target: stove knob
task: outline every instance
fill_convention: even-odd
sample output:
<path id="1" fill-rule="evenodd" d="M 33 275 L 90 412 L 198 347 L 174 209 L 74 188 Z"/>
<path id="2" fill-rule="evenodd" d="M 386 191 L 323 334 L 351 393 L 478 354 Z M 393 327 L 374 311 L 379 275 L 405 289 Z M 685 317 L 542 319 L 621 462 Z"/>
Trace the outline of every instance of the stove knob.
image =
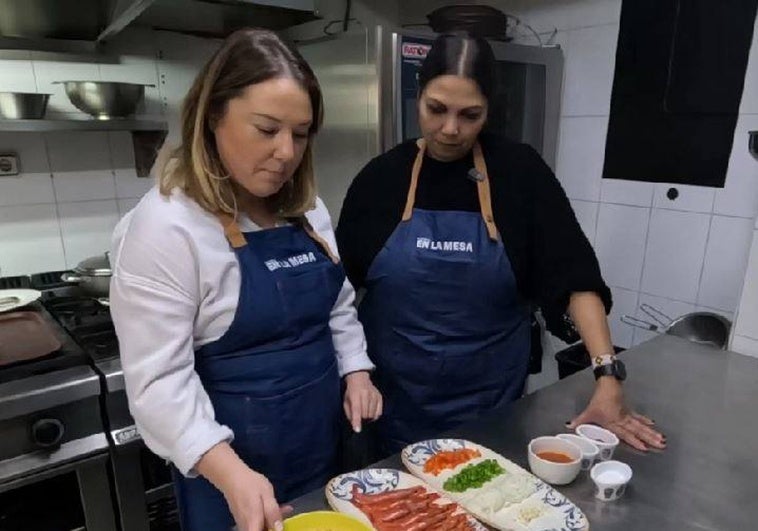
<path id="1" fill-rule="evenodd" d="M 49 418 L 37 420 L 32 426 L 32 437 L 35 444 L 41 448 L 50 448 L 59 446 L 64 434 L 65 430 L 63 423 L 57 419 Z"/>

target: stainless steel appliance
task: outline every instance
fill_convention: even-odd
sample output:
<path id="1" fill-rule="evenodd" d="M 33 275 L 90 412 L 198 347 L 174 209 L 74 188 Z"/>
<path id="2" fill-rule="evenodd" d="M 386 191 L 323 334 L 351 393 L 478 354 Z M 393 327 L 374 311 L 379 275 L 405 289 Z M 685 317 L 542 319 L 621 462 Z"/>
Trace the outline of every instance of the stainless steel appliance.
<path id="1" fill-rule="evenodd" d="M 496 91 L 490 102 L 488 128 L 513 140 L 529 144 L 537 150 L 550 165 L 554 167 L 560 107 L 563 61 L 562 51 L 556 47 L 528 46 L 499 41 L 490 41 L 495 57 L 495 71 Z M 421 136 L 417 120 L 418 72 L 435 37 L 394 32 L 382 39 L 390 41 L 390 86 L 383 82 L 381 90 L 391 89 L 392 122 L 388 124 L 387 141 L 393 145 L 401 141 Z"/>
<path id="2" fill-rule="evenodd" d="M 170 470 L 167 464 L 146 449 L 129 412 L 118 348 L 118 342 L 108 308 L 79 286 L 73 286 L 62 281 L 63 271 L 43 275 L 44 279 L 36 288 L 42 291 L 42 303 L 86 354 L 100 378 L 103 391 L 101 398 L 106 432 L 109 444 L 109 463 L 113 480 L 113 495 L 117 509 L 120 529 L 130 531 L 165 531 L 178 528 L 178 517 L 173 496 Z"/>
<path id="3" fill-rule="evenodd" d="M 325 123 L 315 142 L 314 159 L 319 182 L 319 191 L 334 219 L 338 218 L 344 194 L 353 178 L 371 158 L 405 140 L 419 135 L 416 118 L 417 76 L 418 69 L 435 35 L 397 31 L 381 26 L 367 28 L 356 25 L 350 31 L 333 36 L 306 40 L 294 30 L 289 34 L 317 75 L 325 97 Z M 563 52 L 556 46 L 528 46 L 490 40 L 496 59 L 497 94 L 491 101 L 492 113 L 488 126 L 515 140 L 527 143 L 536 149 L 554 170 L 555 165 L 563 71 Z"/>
<path id="4" fill-rule="evenodd" d="M 23 310 L 37 313 L 56 336 L 61 346 L 58 350 L 42 357 L 0 366 L 0 530 L 38 529 L 53 530 L 86 529 L 90 531 L 115 531 L 117 526 L 108 473 L 109 446 L 103 423 L 100 379 L 83 350 L 68 336 L 39 302 L 34 302 Z M 0 278 L 0 288 L 27 288 L 31 285 L 29 277 Z"/>

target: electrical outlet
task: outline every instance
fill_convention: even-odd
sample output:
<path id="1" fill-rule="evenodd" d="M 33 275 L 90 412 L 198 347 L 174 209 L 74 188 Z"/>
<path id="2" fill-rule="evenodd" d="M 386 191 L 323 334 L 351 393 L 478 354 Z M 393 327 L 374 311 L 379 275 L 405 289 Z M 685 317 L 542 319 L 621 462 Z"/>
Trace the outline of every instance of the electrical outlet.
<path id="1" fill-rule="evenodd" d="M 0 157 L 0 176 L 11 176 L 18 175 L 19 173 L 17 156 L 14 154 L 2 154 Z"/>

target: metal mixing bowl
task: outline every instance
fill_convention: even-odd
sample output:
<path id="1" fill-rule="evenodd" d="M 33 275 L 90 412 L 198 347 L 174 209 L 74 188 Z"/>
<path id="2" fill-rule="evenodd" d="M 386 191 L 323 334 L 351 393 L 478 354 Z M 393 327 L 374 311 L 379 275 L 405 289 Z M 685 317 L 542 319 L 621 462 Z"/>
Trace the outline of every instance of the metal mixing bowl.
<path id="1" fill-rule="evenodd" d="M 116 82 L 84 81 L 62 81 L 67 95 L 72 104 L 82 111 L 99 119 L 106 119 L 126 117 L 134 114 L 137 107 L 144 97 L 145 86 L 155 86 L 150 85 Z"/>
<path id="2" fill-rule="evenodd" d="M 44 117 L 50 95 L 51 94 L 11 92 L 0 92 L 0 119 L 40 119 Z"/>

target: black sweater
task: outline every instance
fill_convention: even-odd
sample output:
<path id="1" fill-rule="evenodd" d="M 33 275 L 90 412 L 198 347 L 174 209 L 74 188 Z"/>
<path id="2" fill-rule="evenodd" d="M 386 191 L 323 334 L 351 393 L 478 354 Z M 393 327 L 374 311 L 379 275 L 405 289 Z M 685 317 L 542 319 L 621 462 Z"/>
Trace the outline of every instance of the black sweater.
<path id="1" fill-rule="evenodd" d="M 493 212 L 522 297 L 540 307 L 551 331 L 565 339 L 575 339 L 572 328 L 564 317 L 571 292 L 596 291 L 610 311 L 611 294 L 602 278 L 594 251 L 580 228 L 566 195 L 552 172 L 533 148 L 498 137 L 483 134 L 480 139 L 491 183 Z M 347 193 L 336 231 L 337 242 L 348 278 L 357 289 L 362 287 L 370 265 L 400 221 L 406 200 L 413 163 L 418 151 L 415 141 L 407 141 L 370 161 L 355 178 Z M 415 207 L 428 210 L 480 211 L 476 183 L 467 177 L 468 170 L 473 167 L 473 156 L 469 155 L 457 161 L 443 162 L 425 156 L 419 179 Z"/>

